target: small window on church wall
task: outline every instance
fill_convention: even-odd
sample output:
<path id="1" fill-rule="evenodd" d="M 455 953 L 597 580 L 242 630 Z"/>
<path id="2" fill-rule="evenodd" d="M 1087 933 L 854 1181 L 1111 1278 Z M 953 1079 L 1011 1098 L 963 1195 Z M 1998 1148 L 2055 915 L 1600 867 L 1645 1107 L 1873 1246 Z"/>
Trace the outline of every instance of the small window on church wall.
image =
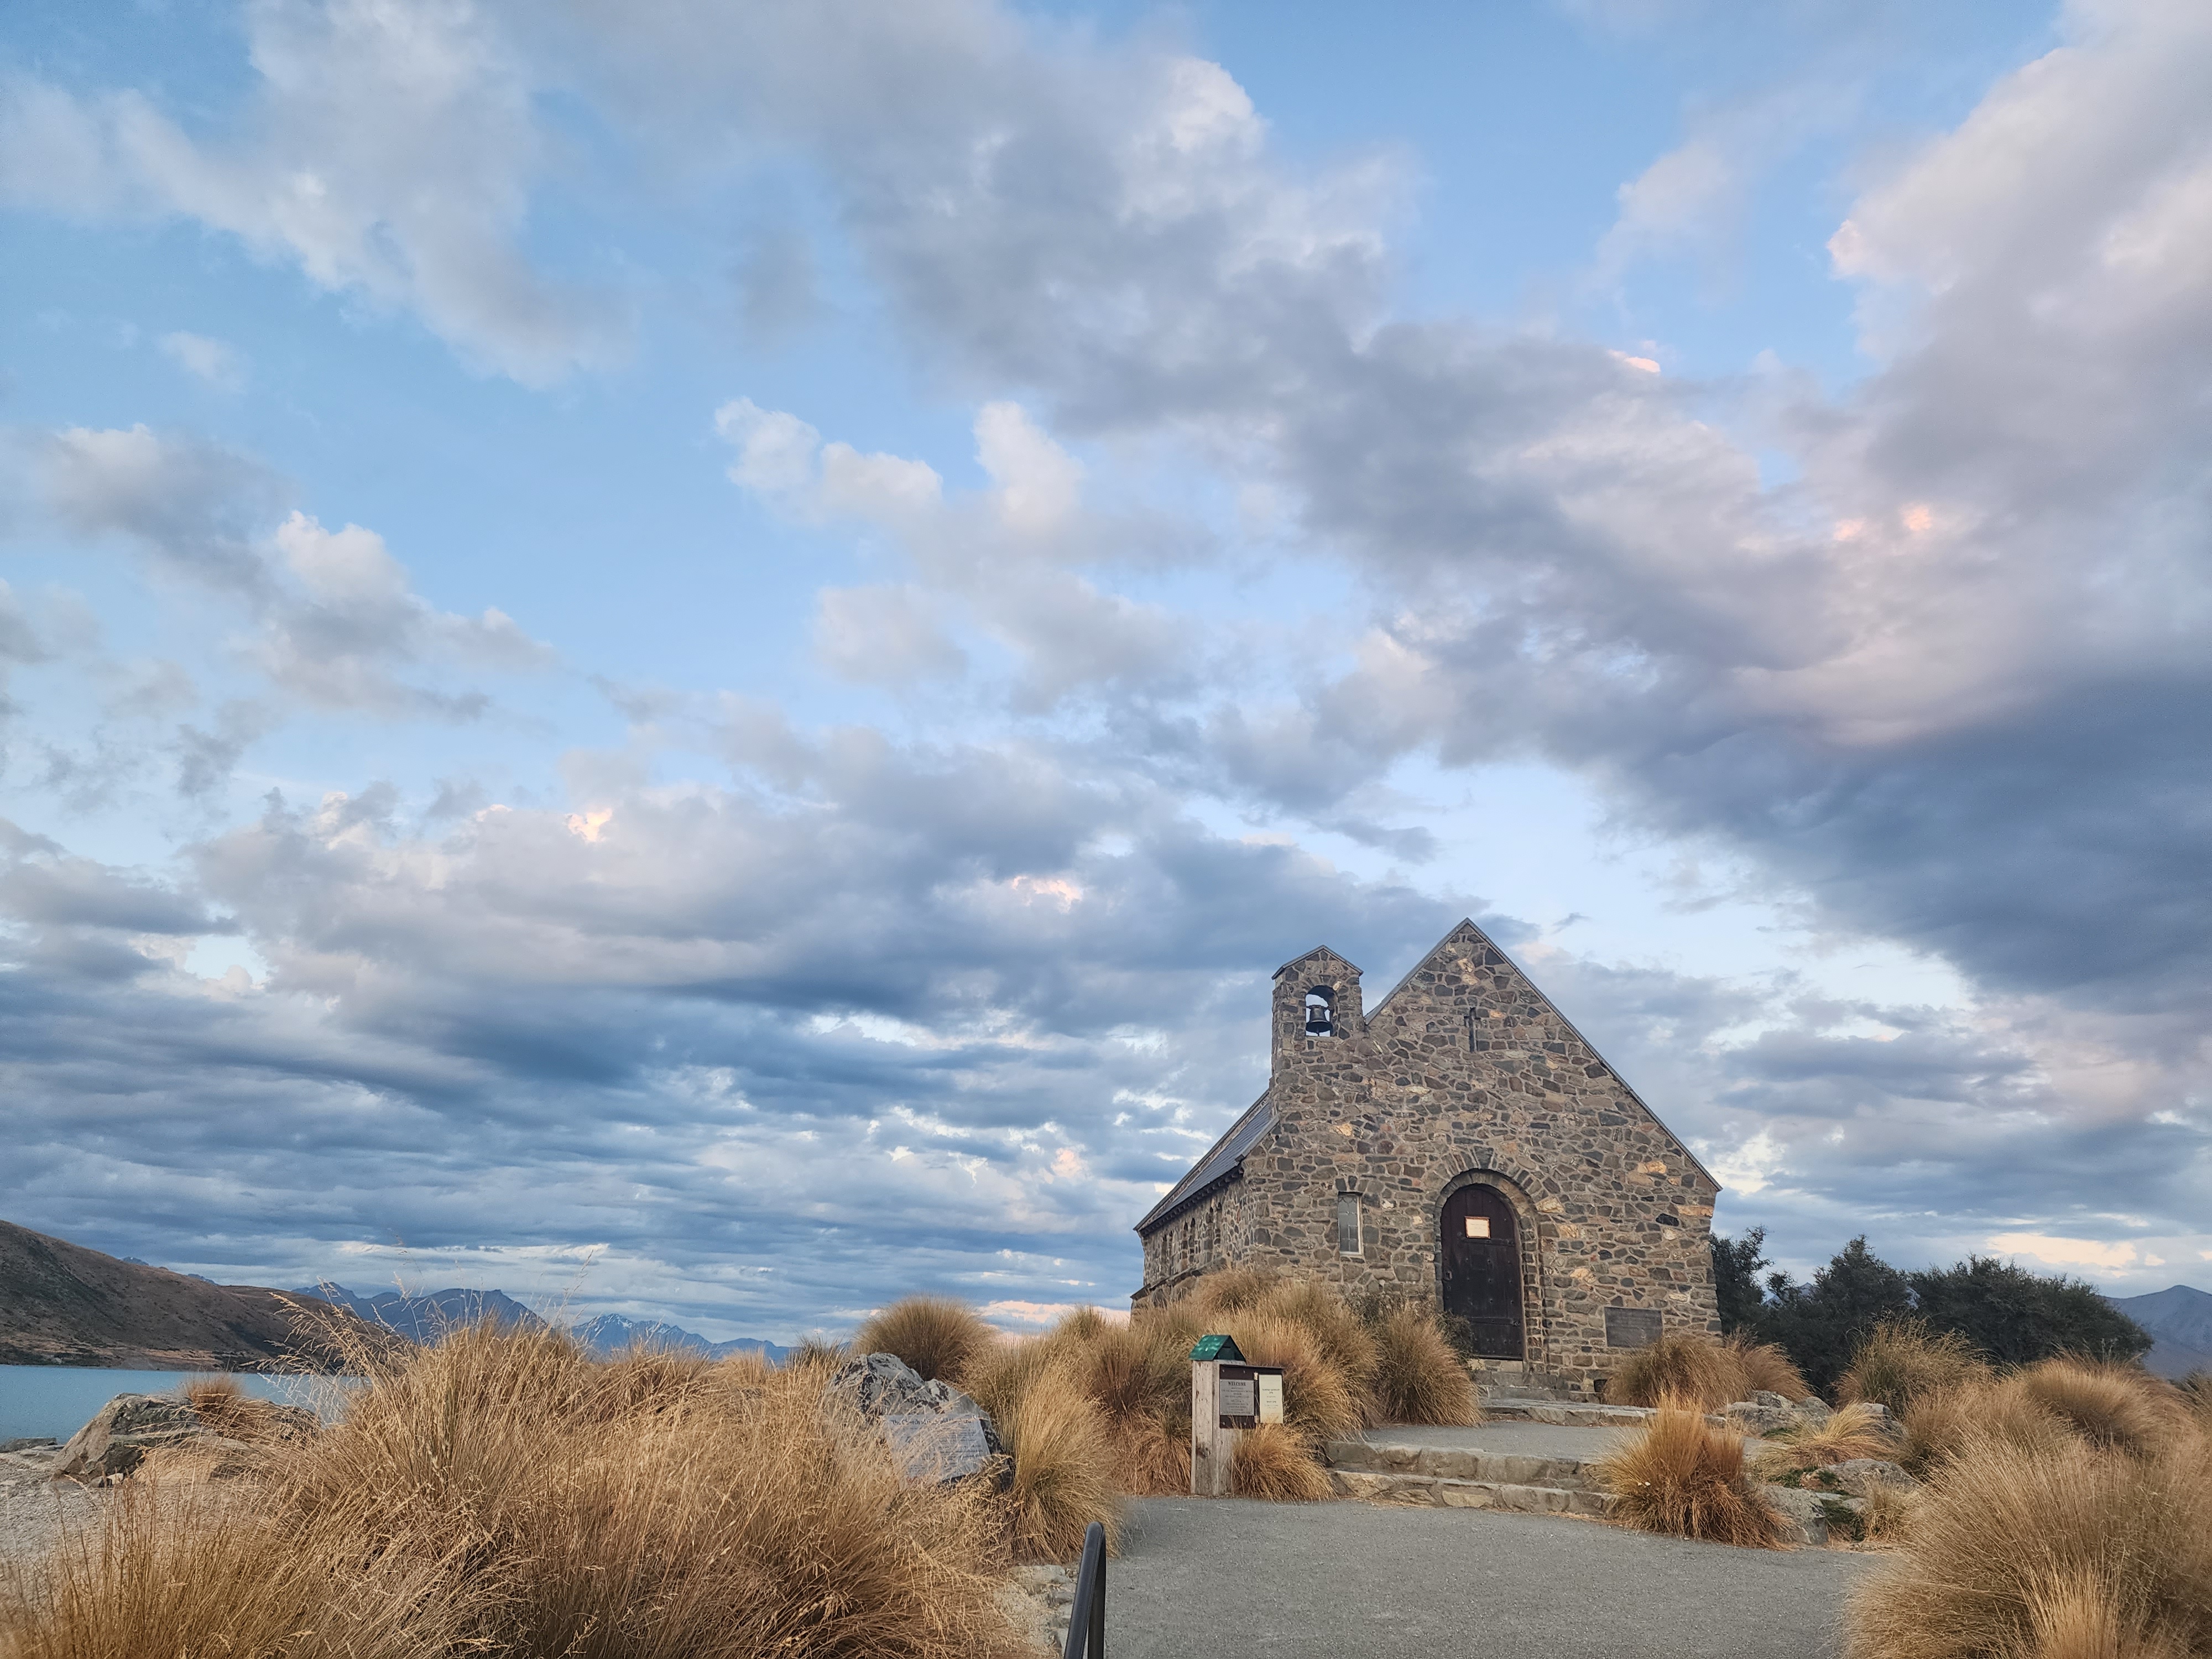
<path id="1" fill-rule="evenodd" d="M 1362 1255 L 1361 1222 L 1361 1207 L 1359 1197 L 1355 1194 L 1345 1194 L 1339 1196 L 1337 1224 L 1340 1253 L 1346 1256 Z"/>
<path id="2" fill-rule="evenodd" d="M 1466 1233 L 1469 1238 L 1486 1238 L 1491 1236 L 1490 1218 L 1468 1215 L 1466 1218 Z"/>
<path id="3" fill-rule="evenodd" d="M 1326 1036 L 1333 1034 L 1333 995 L 1325 987 L 1309 989 L 1304 1000 L 1305 1010 L 1304 1032 L 1310 1036 Z"/>

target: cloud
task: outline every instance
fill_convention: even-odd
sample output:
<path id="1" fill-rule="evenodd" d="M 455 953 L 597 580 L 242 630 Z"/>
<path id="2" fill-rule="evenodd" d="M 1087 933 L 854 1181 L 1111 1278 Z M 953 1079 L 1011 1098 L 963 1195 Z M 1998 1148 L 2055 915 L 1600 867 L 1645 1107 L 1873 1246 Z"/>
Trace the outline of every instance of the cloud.
<path id="1" fill-rule="evenodd" d="M 545 146 L 533 115 L 529 74 L 485 12 L 465 0 L 270 0 L 245 11 L 253 90 L 215 131 L 198 137 L 136 90 L 80 94 L 44 81 L 18 77 L 0 89 L 0 200 L 83 220 L 189 219 L 235 236 L 254 256 L 291 263 L 319 288 L 414 311 L 432 331 L 483 368 L 536 386 L 618 358 L 626 349 L 628 321 L 609 297 L 543 278 L 519 251 Z"/>
<path id="2" fill-rule="evenodd" d="M 218 390 L 232 392 L 242 389 L 245 383 L 245 362 L 236 347 L 220 339 L 180 331 L 164 334 L 158 342 L 164 355 L 194 376 Z"/>

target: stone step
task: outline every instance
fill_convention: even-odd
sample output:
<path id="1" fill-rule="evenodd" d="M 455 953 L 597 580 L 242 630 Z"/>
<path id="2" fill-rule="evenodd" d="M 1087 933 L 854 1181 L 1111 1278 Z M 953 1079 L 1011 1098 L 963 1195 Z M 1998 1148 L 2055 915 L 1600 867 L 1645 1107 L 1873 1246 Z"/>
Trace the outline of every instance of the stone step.
<path id="1" fill-rule="evenodd" d="M 1441 1507 L 1604 1516 L 1614 1503 L 1610 1494 L 1600 1492 L 1480 1480 L 1455 1479 L 1413 1473 L 1331 1468 L 1328 1475 L 1333 1492 L 1339 1497 L 1411 1506 Z"/>
<path id="2" fill-rule="evenodd" d="M 1358 1439 L 1330 1442 L 1325 1457 L 1331 1468 L 1363 1473 L 1411 1475 L 1432 1480 L 1583 1492 L 1598 1490 L 1595 1461 L 1567 1457 L 1504 1453 L 1475 1449 L 1447 1449 L 1384 1440 Z"/>
<path id="3" fill-rule="evenodd" d="M 1485 1417 L 1495 1420 L 1535 1421 L 1559 1426 L 1621 1428 L 1638 1427 L 1652 1414 L 1648 1408 L 1485 1398 L 1481 1405 Z"/>

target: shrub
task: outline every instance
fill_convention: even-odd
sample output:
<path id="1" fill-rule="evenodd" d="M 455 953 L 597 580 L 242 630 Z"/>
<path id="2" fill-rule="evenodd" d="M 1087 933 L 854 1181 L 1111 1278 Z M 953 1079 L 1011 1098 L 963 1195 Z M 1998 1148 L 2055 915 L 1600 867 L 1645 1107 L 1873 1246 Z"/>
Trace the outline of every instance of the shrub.
<path id="1" fill-rule="evenodd" d="M 2022 1396 L 2049 1412 L 2091 1443 L 2136 1455 L 2148 1454 L 2172 1439 L 2191 1431 L 2187 1412 L 2169 1386 L 2134 1368 L 2107 1365 L 2067 1357 L 2046 1361 L 2018 1374 L 2010 1382 Z"/>
<path id="2" fill-rule="evenodd" d="M 1616 1498 L 1613 1516 L 1645 1530 L 1745 1547 L 1773 1547 L 1780 1536 L 1781 1520 L 1746 1474 L 1742 1437 L 1707 1425 L 1694 1402 L 1668 1399 L 1640 1430 L 1625 1437 L 1599 1462 L 1599 1479 Z"/>
<path id="3" fill-rule="evenodd" d="M 1734 1351 L 1706 1337 L 1670 1333 L 1647 1346 L 1633 1351 L 1614 1370 L 1606 1387 L 1606 1399 L 1613 1403 L 1653 1407 L 1668 1400 L 1709 1410 L 1741 1398 L 1741 1369 Z"/>
<path id="4" fill-rule="evenodd" d="M 2105 1299 L 2091 1284 L 2062 1274 L 2045 1275 L 1996 1259 L 1971 1256 L 1963 1263 L 1908 1274 L 1918 1315 L 1934 1328 L 1955 1332 L 1998 1366 L 2023 1366 L 2068 1352 L 2118 1362 L 2138 1358 L 2153 1346 L 2150 1334 Z"/>
<path id="5" fill-rule="evenodd" d="M 1852 1659 L 1984 1659 L 1988 1656 L 2143 1659 L 2204 1652 L 2212 1646 L 2212 1455 L 2195 1435 L 2164 1449 L 2149 1468 L 2070 1437 L 2031 1451 L 1991 1437 L 1970 1435 L 1917 1499 L 1897 1553 L 1856 1587 L 1850 1601 L 1848 1651 Z"/>
<path id="6" fill-rule="evenodd" d="M 1769 1480 L 1791 1469 L 1819 1468 L 1856 1458 L 1893 1458 L 1898 1449 L 1877 1426 L 1872 1412 L 1863 1404 L 1844 1406 L 1822 1425 L 1782 1431 L 1774 1437 L 1778 1443 L 1761 1454 L 1753 1467 L 1754 1475 Z"/>
<path id="7" fill-rule="evenodd" d="M 1793 1401 L 1807 1398 L 1812 1392 L 1804 1377 L 1777 1344 L 1755 1342 L 1748 1333 L 1740 1330 L 1724 1340 L 1723 1345 L 1735 1357 L 1740 1376 L 1738 1399 L 1744 1399 L 1755 1391 L 1771 1392 Z"/>
<path id="8" fill-rule="evenodd" d="M 1115 1480 L 1117 1453 L 1103 1413 L 1082 1389 L 1068 1363 L 1055 1355 L 1039 1369 L 997 1425 L 1014 1462 L 1008 1495 L 1012 1543 L 1017 1555 L 1030 1560 L 1066 1561 L 1081 1550 L 1087 1525 L 1095 1519 L 1104 1522 L 1110 1544 L 1118 1539 L 1121 1503 Z"/>
<path id="9" fill-rule="evenodd" d="M 926 1380 L 958 1380 L 979 1355 L 998 1343 L 997 1333 L 966 1304 L 948 1297 L 918 1296 L 902 1299 L 878 1311 L 863 1324 L 854 1340 L 857 1352 L 894 1353 Z"/>
<path id="10" fill-rule="evenodd" d="M 1237 1496 L 1275 1502 L 1313 1502 L 1327 1498 L 1331 1491 L 1327 1474 L 1304 1440 L 1283 1424 L 1264 1424 L 1239 1435 L 1231 1462 L 1231 1488 Z"/>
<path id="11" fill-rule="evenodd" d="M 1838 1383 L 1838 1397 L 1844 1401 L 1872 1401 L 1900 1414 L 1921 1395 L 1989 1378 L 1989 1368 L 1969 1343 L 1952 1332 L 1932 1332 L 1923 1321 L 1893 1318 L 1879 1322 L 1854 1348 L 1850 1364 Z"/>
<path id="12" fill-rule="evenodd" d="M 1378 1423 L 1473 1425 L 1481 1420 L 1474 1389 L 1467 1367 L 1443 1337 L 1433 1316 L 1420 1309 L 1403 1305 L 1384 1315 L 1373 1328 L 1376 1360 L 1371 1386 L 1373 1420 Z"/>

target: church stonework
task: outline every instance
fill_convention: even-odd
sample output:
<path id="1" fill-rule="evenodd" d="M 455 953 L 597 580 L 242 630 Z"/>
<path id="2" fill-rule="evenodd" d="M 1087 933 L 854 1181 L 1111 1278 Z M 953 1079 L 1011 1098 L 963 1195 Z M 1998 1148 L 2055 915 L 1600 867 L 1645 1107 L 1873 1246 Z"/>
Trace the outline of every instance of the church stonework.
<path id="1" fill-rule="evenodd" d="M 1377 1291 L 1468 1318 L 1479 1355 L 1585 1395 L 1595 1392 L 1625 1353 L 1664 1331 L 1719 1334 L 1709 1232 L 1718 1183 L 1510 959 L 1469 920 L 1454 929 L 1370 1013 L 1364 1011 L 1359 969 L 1324 947 L 1286 963 L 1274 975 L 1270 1078 L 1267 1091 L 1139 1224 L 1146 1276 L 1132 1305 L 1157 1306 L 1185 1295 L 1200 1274 L 1231 1266 L 1264 1267 L 1334 1285 L 1351 1298 Z"/>

